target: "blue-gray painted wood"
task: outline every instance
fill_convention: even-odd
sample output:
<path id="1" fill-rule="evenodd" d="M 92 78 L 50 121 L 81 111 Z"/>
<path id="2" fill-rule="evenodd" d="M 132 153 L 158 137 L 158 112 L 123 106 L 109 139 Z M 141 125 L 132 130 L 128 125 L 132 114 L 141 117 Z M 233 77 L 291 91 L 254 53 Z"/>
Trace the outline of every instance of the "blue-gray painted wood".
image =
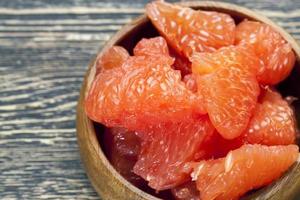
<path id="1" fill-rule="evenodd" d="M 0 0 L 0 7 L 0 199 L 98 199 L 97 195 L 89 183 L 81 164 L 75 134 L 75 108 L 80 86 L 86 69 L 91 58 L 110 36 L 118 30 L 122 25 L 143 12 L 143 6 L 148 1 L 144 0 L 137 1 L 131 0 L 114 1 L 106 0 L 99 1 L 87 0 Z M 294 35 L 296 39 L 300 39 L 300 1 L 296 0 L 227 0 L 258 11 L 273 19 Z"/>

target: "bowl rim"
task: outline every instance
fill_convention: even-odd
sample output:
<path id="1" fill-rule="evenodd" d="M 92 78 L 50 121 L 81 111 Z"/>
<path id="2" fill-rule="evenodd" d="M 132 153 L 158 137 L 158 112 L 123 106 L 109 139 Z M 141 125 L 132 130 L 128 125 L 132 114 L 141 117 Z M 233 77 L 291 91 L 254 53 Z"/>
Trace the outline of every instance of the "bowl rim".
<path id="1" fill-rule="evenodd" d="M 87 162 L 96 162 L 96 164 L 101 162 L 116 180 L 129 190 L 133 192 L 137 195 L 136 199 L 155 200 L 160 200 L 160 199 L 149 194 L 134 186 L 119 174 L 110 163 L 103 151 L 97 138 L 95 129 L 92 120 L 89 119 L 85 113 L 84 108 L 84 100 L 95 76 L 96 72 L 96 60 L 108 49 L 122 40 L 130 32 L 140 25 L 150 22 L 146 15 L 143 14 L 134 19 L 129 23 L 125 25 L 111 37 L 97 53 L 91 61 L 87 71 L 80 91 L 80 95 L 77 106 L 76 123 L 77 140 L 79 147 L 82 162 L 89 179 L 99 196 L 103 194 L 102 193 L 97 186 L 96 181 L 92 176 L 92 172 L 88 169 Z M 268 18 L 257 12 L 245 7 L 234 4 L 215 1 L 188 1 L 186 2 L 179 2 L 175 4 L 196 9 L 211 10 L 218 10 L 218 12 L 233 13 L 240 15 L 251 20 L 259 21 L 268 24 L 278 31 L 281 35 L 292 47 L 295 53 L 297 62 L 300 63 L 300 47 L 296 40 L 291 35 L 278 25 Z M 90 153 L 91 150 L 97 152 L 96 157 L 91 158 L 96 160 L 90 161 L 90 158 L 85 158 L 86 152 Z M 86 127 L 81 126 L 82 123 L 86 124 Z M 88 134 L 89 134 L 89 137 L 83 137 Z M 87 150 L 83 148 L 90 148 Z M 85 138 L 91 138 L 88 140 Z"/>

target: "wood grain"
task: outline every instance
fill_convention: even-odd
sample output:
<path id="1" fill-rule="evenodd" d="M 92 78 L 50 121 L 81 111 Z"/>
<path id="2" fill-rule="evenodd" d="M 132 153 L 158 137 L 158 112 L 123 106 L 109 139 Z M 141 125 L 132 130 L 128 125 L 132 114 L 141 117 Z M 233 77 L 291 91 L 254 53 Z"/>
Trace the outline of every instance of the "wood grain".
<path id="1" fill-rule="evenodd" d="M 89 61 L 110 37 L 125 23 L 142 13 L 146 0 L 135 1 L 131 0 L 115 1 L 104 0 L 100 1 L 88 0 L 13 0 L 0 0 L 0 7 L 0 199 L 99 199 L 90 184 L 81 165 L 75 134 L 75 108 L 80 86 Z M 243 6 L 254 9 L 269 17 L 291 33 L 296 39 L 300 39 L 300 2 L 296 0 L 237 0 L 231 1 Z"/>

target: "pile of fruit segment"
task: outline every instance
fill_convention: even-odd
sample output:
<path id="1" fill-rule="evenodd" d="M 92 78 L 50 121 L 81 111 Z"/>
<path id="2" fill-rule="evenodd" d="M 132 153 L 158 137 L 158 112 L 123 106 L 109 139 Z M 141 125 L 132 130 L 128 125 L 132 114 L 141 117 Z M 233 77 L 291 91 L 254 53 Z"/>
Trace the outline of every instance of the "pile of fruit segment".
<path id="1" fill-rule="evenodd" d="M 130 181 L 134 183 L 146 180 L 149 186 L 157 191 L 170 190 L 176 199 L 228 200 L 237 199 L 250 190 L 262 187 L 277 179 L 298 159 L 298 148 L 295 144 L 296 131 L 294 112 L 288 103 L 273 87 L 289 75 L 295 62 L 295 56 L 289 44 L 271 27 L 263 23 L 246 20 L 236 25 L 230 15 L 217 12 L 195 10 L 161 2 L 150 2 L 146 7 L 146 14 L 161 36 L 140 40 L 136 45 L 131 56 L 122 46 L 114 46 L 98 57 L 97 66 L 97 74 L 85 100 L 86 114 L 93 120 L 111 128 L 113 140 L 110 156 L 110 160 L 117 170 Z"/>

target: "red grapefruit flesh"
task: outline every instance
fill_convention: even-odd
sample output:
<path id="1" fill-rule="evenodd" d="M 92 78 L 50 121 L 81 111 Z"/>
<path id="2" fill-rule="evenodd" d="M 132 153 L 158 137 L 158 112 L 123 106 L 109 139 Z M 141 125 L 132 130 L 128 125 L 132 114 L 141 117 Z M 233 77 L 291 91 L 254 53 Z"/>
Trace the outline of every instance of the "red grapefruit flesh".
<path id="1" fill-rule="evenodd" d="M 270 147 L 261 145 L 244 145 L 240 148 L 230 152 L 225 158 L 221 158 L 216 160 L 202 161 L 197 164 L 192 174 L 193 179 L 197 180 L 197 187 L 200 192 L 200 196 L 202 200 L 236 200 L 248 191 L 259 188 L 266 185 L 279 178 L 298 158 L 298 146 L 294 145 L 282 146 L 274 146 Z"/>
<path id="2" fill-rule="evenodd" d="M 210 119 L 217 131 L 226 139 L 233 139 L 239 137 L 246 128 L 253 113 L 259 93 L 259 86 L 253 73 L 243 69 L 231 66 L 218 67 L 214 72 L 200 77 L 198 79 L 198 89 L 203 96 L 204 100 L 204 104 Z"/>
<path id="3" fill-rule="evenodd" d="M 148 39 L 144 38 L 139 41 L 134 48 L 133 53 L 134 51 L 134 56 L 164 56 L 169 57 L 169 52 L 167 44 L 164 38 L 159 36 L 159 37 L 150 38 Z"/>
<path id="4" fill-rule="evenodd" d="M 248 143 L 253 143 L 268 145 L 283 145 L 294 144 L 296 139 L 295 120 L 294 112 L 286 101 L 282 98 L 280 94 L 270 89 L 266 89 L 255 109 L 254 115 L 250 121 L 247 131 L 245 133 L 245 138 L 244 140 Z"/>
<path id="5" fill-rule="evenodd" d="M 133 130 L 143 130 L 150 126 L 158 124 L 163 122 L 178 121 L 187 116 L 202 114 L 206 112 L 203 107 L 200 97 L 189 90 L 181 79 L 180 72 L 172 69 L 173 58 L 169 56 L 150 56 L 150 52 L 154 52 L 156 50 L 148 48 L 146 53 L 145 48 L 142 52 L 149 56 L 131 56 L 119 67 L 99 73 L 96 77 L 90 89 L 85 102 L 86 112 L 90 118 L 109 127 L 124 127 Z M 161 49 L 161 43 L 158 43 L 157 48 Z"/>
<path id="6" fill-rule="evenodd" d="M 229 47 L 224 47 L 215 52 L 211 53 L 196 53 L 191 57 L 192 65 L 192 69 L 193 73 L 201 75 L 211 73 L 215 70 L 220 67 L 235 67 L 250 71 L 251 72 L 256 75 L 259 69 L 264 67 L 263 62 L 257 57 L 252 49 L 248 49 L 242 46 L 227 46 Z"/>
<path id="7" fill-rule="evenodd" d="M 285 79 L 290 73 L 295 63 L 295 55 L 290 45 L 283 39 L 279 33 L 274 30 L 271 26 L 259 22 L 249 21 L 245 20 L 238 25 L 236 29 L 236 42 L 237 44 L 246 46 L 248 48 L 253 48 L 256 54 L 264 63 L 264 67 L 259 69 L 258 79 L 260 83 L 265 84 L 276 84 Z"/>
<path id="8" fill-rule="evenodd" d="M 259 87 L 256 78 L 257 67 L 262 64 L 252 51 L 248 51 L 242 47 L 228 46 L 230 47 L 224 47 L 213 53 L 195 53 L 192 58 L 192 69 L 194 74 L 200 75 L 198 78 L 198 90 L 203 95 L 206 109 L 213 124 L 220 134 L 226 139 L 233 139 L 241 135 L 246 128 L 255 106 L 259 92 Z"/>
<path id="9" fill-rule="evenodd" d="M 235 27 L 234 20 L 229 15 L 221 13 L 209 11 L 196 11 L 190 8 L 182 7 L 159 1 L 149 3 L 146 7 L 146 14 L 157 29 L 166 39 L 172 48 L 173 48 L 180 54 L 189 57 L 195 52 L 201 52 L 206 51 L 210 52 L 221 47 L 230 45 L 234 43 Z"/>
<path id="10" fill-rule="evenodd" d="M 140 135 L 142 142 L 142 148 L 137 162 L 134 168 L 134 172 L 148 181 L 150 187 L 158 191 L 172 188 L 186 182 L 189 178 L 189 174 L 191 169 L 186 167 L 186 163 L 195 161 L 195 157 L 198 150 L 200 148 L 205 137 L 213 133 L 214 129 L 207 116 L 204 116 L 199 119 L 192 119 L 184 120 L 178 123 L 160 124 L 152 128 L 152 131 Z"/>
<path id="11" fill-rule="evenodd" d="M 165 39 L 163 37 L 159 36 L 160 37 L 150 38 L 148 39 L 144 38 L 138 42 L 133 51 L 135 56 L 152 56 L 159 57 L 163 56 L 170 57 L 174 58 L 174 62 L 171 66 L 176 70 L 180 70 L 182 75 L 190 74 L 191 72 L 191 63 L 188 59 L 183 56 L 182 56 L 177 53 L 172 49 L 170 49 L 170 52 L 167 44 Z"/>
<path id="12" fill-rule="evenodd" d="M 119 67 L 129 58 L 129 54 L 128 54 L 127 50 L 120 46 L 114 46 L 105 51 L 97 60 L 96 65 L 97 75 L 100 71 L 107 70 Z"/>

